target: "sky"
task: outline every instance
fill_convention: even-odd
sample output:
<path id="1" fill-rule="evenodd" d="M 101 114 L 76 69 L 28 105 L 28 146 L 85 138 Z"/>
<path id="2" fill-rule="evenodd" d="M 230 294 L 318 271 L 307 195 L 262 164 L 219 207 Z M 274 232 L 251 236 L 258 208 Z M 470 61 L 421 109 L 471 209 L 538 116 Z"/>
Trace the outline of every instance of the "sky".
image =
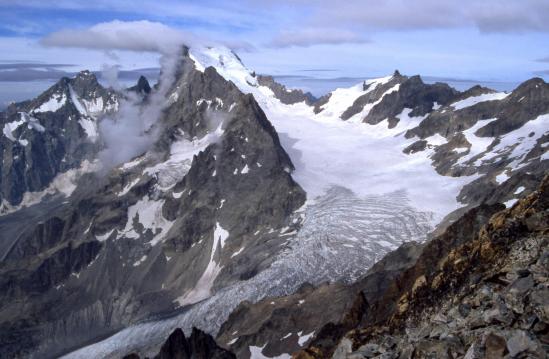
<path id="1" fill-rule="evenodd" d="M 398 69 L 405 75 L 420 74 L 427 77 L 476 81 L 519 82 L 535 76 L 549 77 L 549 0 L 303 0 L 247 0 L 231 1 L 209 0 L 194 1 L 156 0 L 100 0 L 88 1 L 66 0 L 0 0 L 0 82 L 35 79 L 58 76 L 58 72 L 86 69 L 96 70 L 115 65 L 125 70 L 158 68 L 159 54 L 170 50 L 180 41 L 190 44 L 223 44 L 235 50 L 247 66 L 259 73 L 273 74 L 282 78 L 329 79 L 373 77 L 387 75 Z M 122 35 L 124 43 L 114 42 L 112 34 Z"/>

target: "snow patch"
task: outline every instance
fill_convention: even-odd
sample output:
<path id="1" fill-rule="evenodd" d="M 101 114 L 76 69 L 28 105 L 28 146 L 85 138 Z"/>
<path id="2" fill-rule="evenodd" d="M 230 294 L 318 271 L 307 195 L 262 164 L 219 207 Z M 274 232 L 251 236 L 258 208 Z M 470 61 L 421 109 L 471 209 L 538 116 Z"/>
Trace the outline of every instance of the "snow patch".
<path id="1" fill-rule="evenodd" d="M 216 224 L 214 232 L 214 240 L 219 241 L 221 248 L 223 248 L 226 240 L 229 236 L 229 232 L 227 230 L 223 229 L 219 223 L 220 222 L 216 222 Z"/>
<path id="2" fill-rule="evenodd" d="M 498 184 L 501 184 L 506 181 L 509 177 L 504 170 L 503 172 L 502 172 L 498 175 L 495 178 Z"/>
<path id="3" fill-rule="evenodd" d="M 135 267 L 138 266 L 144 262 L 147 258 L 147 255 L 143 255 L 139 260 L 133 263 L 134 268 Z"/>
<path id="4" fill-rule="evenodd" d="M 119 192 L 117 194 L 118 197 L 121 197 L 127 194 L 131 189 L 134 186 L 139 182 L 140 178 L 137 178 L 135 179 L 129 183 Z"/>
<path id="5" fill-rule="evenodd" d="M 250 359 L 291 359 L 291 356 L 288 354 L 282 354 L 278 356 L 273 357 L 269 357 L 265 356 L 262 352 L 264 348 L 265 348 L 267 344 L 266 344 L 261 347 L 255 346 L 251 346 L 249 347 L 250 355 Z"/>
<path id="6" fill-rule="evenodd" d="M 98 169 L 98 163 L 84 160 L 79 168 L 69 170 L 65 172 L 57 174 L 47 188 L 38 192 L 26 192 L 23 196 L 21 203 L 15 206 L 10 205 L 10 204 L 4 200 L 0 206 L 0 213 L 2 215 L 14 212 L 24 207 L 28 207 L 38 203 L 48 196 L 60 194 L 66 197 L 70 196 L 76 188 L 76 182 L 83 174 L 92 172 Z"/>
<path id="7" fill-rule="evenodd" d="M 87 136 L 88 137 L 93 140 L 94 139 L 98 137 L 98 133 L 96 121 L 91 118 L 87 117 L 81 117 L 78 122 L 81 126 L 85 132 Z"/>
<path id="8" fill-rule="evenodd" d="M 302 335 L 302 332 L 299 332 L 298 335 L 299 336 L 298 340 L 298 344 L 301 346 L 302 346 L 313 336 L 315 332 L 314 331 L 310 333 L 305 335 Z"/>
<path id="9" fill-rule="evenodd" d="M 113 229 L 107 232 L 102 235 L 97 235 L 95 236 L 98 241 L 102 242 L 107 240 L 115 230 L 116 229 Z"/>
<path id="10" fill-rule="evenodd" d="M 3 128 L 3 134 L 10 140 L 14 142 L 18 141 L 13 133 L 18 128 L 24 124 L 27 124 L 28 129 L 32 129 L 40 132 L 44 132 L 45 128 L 41 125 L 38 119 L 32 116 L 25 112 L 19 112 L 20 118 L 19 120 L 10 122 L 5 124 Z M 25 140 L 19 140 L 20 143 L 25 146 L 29 142 Z"/>
<path id="11" fill-rule="evenodd" d="M 10 140 L 14 142 L 16 141 L 16 139 L 13 133 L 18 127 L 22 125 L 26 122 L 22 115 L 21 116 L 20 120 L 15 121 L 11 122 L 5 124 L 3 128 L 3 134 Z"/>
<path id="12" fill-rule="evenodd" d="M 232 341 L 227 342 L 227 345 L 230 345 L 228 346 L 232 345 L 238 341 L 239 337 L 237 337 L 231 340 Z"/>
<path id="13" fill-rule="evenodd" d="M 213 242 L 209 262 L 205 270 L 200 278 L 195 285 L 193 289 L 184 295 L 176 299 L 180 306 L 196 303 L 211 296 L 211 290 L 216 279 L 222 268 L 219 264 L 219 259 L 214 259 L 218 248 L 221 251 L 229 234 L 226 230 L 222 228 L 220 224 L 216 221 L 213 237 Z"/>
<path id="14" fill-rule="evenodd" d="M 135 220 L 143 226 L 141 233 L 144 234 L 148 231 L 151 231 L 153 236 L 149 243 L 153 246 L 162 241 L 174 222 L 165 219 L 162 214 L 162 208 L 166 200 L 151 200 L 148 195 L 147 195 L 133 205 L 128 208 L 128 220 L 123 231 L 118 234 L 117 239 L 123 237 L 136 239 L 140 236 L 134 227 L 134 222 Z"/>
<path id="15" fill-rule="evenodd" d="M 33 113 L 48 112 L 55 112 L 64 106 L 66 102 L 67 98 L 64 92 L 60 94 L 54 94 L 46 101 L 39 106 L 39 107 L 32 110 Z"/>
<path id="16" fill-rule="evenodd" d="M 474 134 L 479 129 L 496 120 L 496 117 L 491 119 L 477 121 L 473 126 L 466 130 L 462 132 L 468 142 L 470 143 L 469 152 L 465 155 L 459 158 L 457 164 L 461 165 L 468 161 L 474 157 L 485 151 L 489 145 L 493 142 L 494 138 L 490 137 L 479 137 Z"/>
<path id="17" fill-rule="evenodd" d="M 456 102 L 450 105 L 456 110 L 460 110 L 464 108 L 472 106 L 482 102 L 499 100 L 503 100 L 505 98 L 510 94 L 501 92 L 499 93 L 492 93 L 482 94 L 478 96 L 473 96 Z"/>
<path id="18" fill-rule="evenodd" d="M 144 173 L 157 178 L 160 190 L 166 191 L 170 189 L 178 183 L 190 169 L 194 156 L 204 150 L 212 143 L 217 142 L 224 132 L 221 123 L 216 130 L 209 133 L 200 139 L 193 139 L 192 141 L 182 138 L 171 144 L 169 158 L 164 162 L 159 163 L 154 166 L 145 169 Z"/>
<path id="19" fill-rule="evenodd" d="M 538 117 L 526 123 L 521 127 L 500 137 L 497 145 L 492 148 L 490 152 L 482 156 L 475 164 L 478 165 L 483 162 L 491 160 L 495 158 L 506 156 L 514 160 L 508 165 L 513 171 L 525 165 L 523 161 L 527 154 L 536 146 L 538 139 L 549 133 L 549 113 Z M 545 152 L 539 160 L 543 160 L 543 156 L 548 154 Z"/>
<path id="20" fill-rule="evenodd" d="M 231 258 L 233 258 L 239 255 L 245 248 L 246 247 L 242 247 L 239 249 L 231 255 Z"/>

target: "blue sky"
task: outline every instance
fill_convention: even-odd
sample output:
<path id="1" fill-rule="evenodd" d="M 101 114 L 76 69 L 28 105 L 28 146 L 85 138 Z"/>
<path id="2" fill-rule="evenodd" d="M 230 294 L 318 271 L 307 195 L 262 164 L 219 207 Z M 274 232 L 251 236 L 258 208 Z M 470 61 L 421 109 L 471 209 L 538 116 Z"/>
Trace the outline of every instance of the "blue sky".
<path id="1" fill-rule="evenodd" d="M 368 77 L 388 74 L 398 68 L 402 73 L 465 79 L 504 81 L 521 81 L 534 76 L 549 77 L 549 0 L 384 0 L 349 0 L 343 1 L 321 0 L 243 0 L 239 1 L 105 0 L 86 1 L 58 0 L 53 2 L 34 0 L 0 0 L 0 63 L 33 62 L 75 64 L 74 69 L 87 68 L 95 70 L 105 65 L 117 64 L 126 69 L 158 66 L 158 53 L 149 49 L 119 49 L 94 43 L 74 48 L 74 41 L 64 41 L 67 36 L 103 23 L 147 21 L 160 24 L 196 42 L 204 40 L 222 43 L 234 48 L 247 65 L 258 72 L 279 75 L 299 75 L 333 77 L 347 76 Z M 43 41 L 52 37 L 56 36 L 54 41 Z M 163 41 L 163 31 L 157 37 Z"/>

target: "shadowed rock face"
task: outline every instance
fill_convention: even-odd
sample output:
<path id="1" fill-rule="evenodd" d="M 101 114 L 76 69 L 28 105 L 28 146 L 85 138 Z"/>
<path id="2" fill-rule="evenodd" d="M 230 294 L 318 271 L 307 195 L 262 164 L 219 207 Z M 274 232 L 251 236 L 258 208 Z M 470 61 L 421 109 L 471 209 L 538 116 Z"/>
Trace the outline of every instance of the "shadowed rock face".
<path id="1" fill-rule="evenodd" d="M 189 338 L 186 338 L 182 330 L 178 328 L 171 334 L 161 347 L 160 352 L 153 359 L 232 359 L 237 357 L 234 354 L 218 346 L 212 337 L 198 329 L 194 328 Z M 139 355 L 135 354 L 125 355 L 124 359 L 140 359 Z"/>
<path id="2" fill-rule="evenodd" d="M 129 88 L 128 87 L 128 91 L 132 91 L 137 93 L 140 94 L 145 95 L 150 93 L 152 89 L 148 81 L 144 76 L 140 76 L 136 85 Z"/>
<path id="3" fill-rule="evenodd" d="M 448 229 L 446 233 L 428 243 L 414 265 L 397 275 L 385 292 L 361 311 L 351 310 L 348 314 L 362 319 L 349 326 L 348 321 L 324 326 L 306 349 L 297 354 L 296 358 L 349 358 L 359 356 L 370 357 L 385 353 L 391 357 L 429 357 L 434 354 L 439 358 L 472 357 L 497 357 L 527 355 L 534 358 L 545 358 L 546 352 L 548 320 L 546 295 L 547 289 L 544 280 L 549 272 L 547 264 L 549 189 L 549 177 L 546 177 L 538 191 L 521 200 L 513 208 L 491 214 L 502 207 L 481 207 L 471 211 Z M 359 293 L 357 300 L 364 296 Z"/>

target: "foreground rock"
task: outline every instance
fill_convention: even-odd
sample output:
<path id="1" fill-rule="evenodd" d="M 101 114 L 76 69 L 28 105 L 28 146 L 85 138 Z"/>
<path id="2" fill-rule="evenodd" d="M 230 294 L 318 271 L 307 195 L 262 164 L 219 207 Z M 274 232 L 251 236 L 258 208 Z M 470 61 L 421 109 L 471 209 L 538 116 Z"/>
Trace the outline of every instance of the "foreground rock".
<path id="1" fill-rule="evenodd" d="M 449 228 L 446 234 L 431 241 L 423 251 L 414 266 L 401 273 L 383 295 L 367 305 L 365 310 L 356 317 L 355 325 L 351 326 L 344 322 L 323 327 L 307 348 L 297 354 L 296 358 L 487 358 L 546 358 L 549 345 L 548 291 L 549 257 L 549 177 L 546 177 L 539 190 L 520 201 L 512 208 L 494 214 L 480 231 L 471 235 L 465 222 Z M 452 233 L 462 238 L 447 247 L 448 236 Z M 478 219 L 478 209 L 476 214 L 470 212 L 463 218 Z M 344 333 L 333 328 L 345 328 Z"/>
<path id="2" fill-rule="evenodd" d="M 193 328 L 191 335 L 187 338 L 182 330 L 178 328 L 171 334 L 161 348 L 159 353 L 153 357 L 156 359 L 232 359 L 236 358 L 234 354 L 218 346 L 212 337 L 198 329 Z M 140 359 L 139 355 L 134 353 L 124 357 L 124 359 Z"/>

